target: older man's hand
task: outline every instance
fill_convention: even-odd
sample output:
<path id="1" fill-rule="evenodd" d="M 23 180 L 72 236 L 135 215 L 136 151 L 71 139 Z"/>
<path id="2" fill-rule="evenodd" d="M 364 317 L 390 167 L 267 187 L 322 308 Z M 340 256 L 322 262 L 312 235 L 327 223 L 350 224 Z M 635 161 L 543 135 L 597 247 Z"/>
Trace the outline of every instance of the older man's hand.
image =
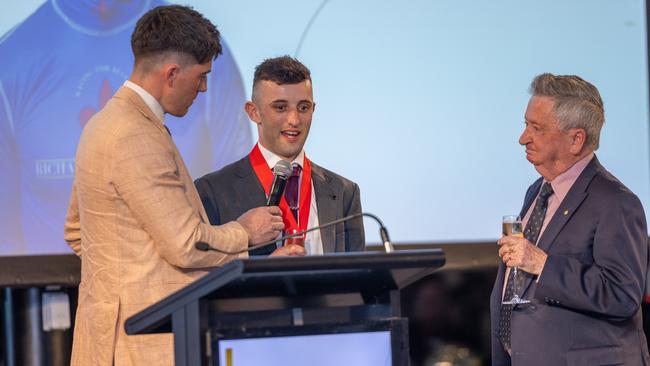
<path id="1" fill-rule="evenodd" d="M 499 256 L 504 263 L 509 267 L 517 267 L 526 272 L 536 275 L 541 274 L 547 258 L 547 254 L 524 238 L 517 236 L 503 236 L 498 240 L 499 248 Z"/>

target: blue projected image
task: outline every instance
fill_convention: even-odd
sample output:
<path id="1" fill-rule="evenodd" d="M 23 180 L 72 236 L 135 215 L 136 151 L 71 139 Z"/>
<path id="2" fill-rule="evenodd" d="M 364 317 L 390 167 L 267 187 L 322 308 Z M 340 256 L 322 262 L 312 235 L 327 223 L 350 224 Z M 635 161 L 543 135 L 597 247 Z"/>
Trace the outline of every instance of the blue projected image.
<path id="1" fill-rule="evenodd" d="M 517 141 L 524 127 L 523 116 L 529 96 L 526 90 L 535 75 L 545 72 L 580 75 L 598 87 L 605 103 L 606 118 L 597 155 L 602 164 L 638 195 L 645 208 L 650 204 L 650 164 L 648 120 L 648 83 L 645 2 L 640 0 L 506 1 L 499 2 L 362 0 L 351 2 L 339 0 L 252 2 L 248 1 L 181 1 L 194 7 L 219 26 L 228 48 L 214 65 L 208 93 L 199 98 L 187 117 L 166 119 L 194 179 L 248 153 L 256 135 L 243 111 L 244 100 L 250 97 L 254 67 L 266 58 L 287 54 L 298 57 L 312 72 L 316 109 L 306 150 L 313 161 L 359 183 L 363 209 L 381 217 L 395 242 L 450 242 L 495 240 L 500 234 L 500 217 L 520 211 L 526 187 L 538 177 Z M 1 53 L 0 84 L 0 254 L 70 253 L 61 236 L 72 175 L 74 154 L 83 122 L 103 104 L 129 75 L 132 64 L 128 40 L 134 21 L 144 10 L 161 2 L 103 0 L 68 1 L 54 0 L 15 3 L 0 15 Z M 380 242 L 373 223 L 366 223 L 368 243 Z"/>
<path id="2" fill-rule="evenodd" d="M 37 254 L 70 252 L 63 239 L 63 225 L 74 172 L 74 157 L 81 130 L 90 117 L 100 109 L 129 76 L 133 62 L 130 47 L 130 37 L 136 21 L 146 10 L 165 3 L 160 1 L 111 2 L 54 0 L 46 2 L 0 40 L 0 54 L 5 55 L 0 72 L 0 164 L 0 193 L 3 203 L 0 207 L 0 254 Z M 248 153 L 252 145 L 251 127 L 241 107 L 245 101 L 243 81 L 227 44 L 215 63 L 207 93 L 200 94 L 187 115 L 181 119 L 168 115 L 165 120 L 193 177 L 215 170 Z"/>

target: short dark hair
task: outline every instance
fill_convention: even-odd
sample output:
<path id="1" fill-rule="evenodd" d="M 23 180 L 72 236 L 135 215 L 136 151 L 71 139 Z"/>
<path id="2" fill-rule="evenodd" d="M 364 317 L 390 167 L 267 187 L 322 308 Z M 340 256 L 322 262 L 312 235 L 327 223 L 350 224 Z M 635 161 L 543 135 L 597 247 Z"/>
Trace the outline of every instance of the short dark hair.
<path id="1" fill-rule="evenodd" d="M 259 82 L 264 80 L 268 81 L 272 81 L 280 85 L 287 84 L 297 84 L 307 80 L 311 80 L 310 70 L 304 65 L 296 59 L 289 56 L 282 56 L 265 60 L 256 67 L 253 82 L 253 88 Z"/>
<path id="2" fill-rule="evenodd" d="M 220 34 L 215 25 L 213 24 L 200 13 L 187 6 L 170 5 L 156 7 L 144 14 L 138 21 L 131 37 L 131 47 L 136 60 L 169 52 L 176 52 L 192 56 L 197 63 L 202 64 L 216 58 L 223 51 L 220 42 Z"/>

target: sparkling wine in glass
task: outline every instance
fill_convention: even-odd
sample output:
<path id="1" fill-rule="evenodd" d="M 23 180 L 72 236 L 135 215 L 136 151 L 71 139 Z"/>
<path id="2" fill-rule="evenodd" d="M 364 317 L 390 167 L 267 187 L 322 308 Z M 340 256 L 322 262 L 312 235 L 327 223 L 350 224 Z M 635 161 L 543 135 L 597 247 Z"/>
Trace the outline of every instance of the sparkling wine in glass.
<path id="1" fill-rule="evenodd" d="M 512 284 L 506 282 L 506 286 L 513 286 L 513 293 L 511 299 L 503 299 L 502 304 L 511 304 L 511 305 L 528 303 L 531 301 L 521 298 L 519 295 L 522 288 L 524 277 L 518 274 L 518 267 L 511 267 L 512 275 L 510 279 Z M 502 225 L 502 235 L 523 237 L 523 225 L 521 219 L 518 215 L 507 215 L 503 216 Z"/>

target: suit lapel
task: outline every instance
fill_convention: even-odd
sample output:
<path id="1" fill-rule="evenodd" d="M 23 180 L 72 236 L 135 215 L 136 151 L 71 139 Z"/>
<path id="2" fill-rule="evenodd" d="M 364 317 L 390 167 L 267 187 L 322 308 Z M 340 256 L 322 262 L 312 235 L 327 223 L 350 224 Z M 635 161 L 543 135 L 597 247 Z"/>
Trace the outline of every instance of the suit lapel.
<path id="1" fill-rule="evenodd" d="M 254 171 L 250 160 L 250 156 L 247 156 L 238 162 L 237 161 L 234 173 L 241 181 L 237 182 L 238 192 L 240 192 L 239 199 L 247 200 L 238 205 L 244 207 L 258 207 L 266 205 L 266 194 L 263 186 Z"/>
<path id="2" fill-rule="evenodd" d="M 543 178 L 539 178 L 538 180 L 533 183 L 530 187 L 527 192 L 524 200 L 524 204 L 520 213 L 520 218 L 523 219 L 530 207 L 533 203 L 538 193 L 543 182 Z"/>
<path id="3" fill-rule="evenodd" d="M 596 174 L 597 170 L 600 165 L 595 155 L 585 168 L 560 204 L 538 241 L 538 247 L 548 254 L 557 236 L 579 207 L 584 200 L 589 195 L 586 191 L 590 183 Z M 535 276 L 527 276 L 526 282 L 524 286 L 524 294 L 527 292 Z"/>
<path id="4" fill-rule="evenodd" d="M 330 177 L 326 175 L 322 168 L 312 162 L 312 182 L 314 187 L 317 206 L 319 225 L 335 220 L 336 216 L 338 200 L 343 199 L 336 194 L 337 188 Z M 336 226 L 331 226 L 320 230 L 324 253 L 330 253 L 335 252 L 338 244 L 335 242 L 336 238 Z"/>
<path id="5" fill-rule="evenodd" d="M 219 195 L 225 200 L 224 205 L 229 207 L 220 213 L 223 222 L 235 219 L 245 212 L 253 208 L 266 206 L 266 194 L 264 189 L 252 166 L 250 159 L 250 154 L 233 164 L 233 177 L 226 182 L 234 188 L 234 196 L 225 196 Z M 272 245 L 254 250 L 249 253 L 252 256 L 268 256 L 276 249 L 276 245 Z"/>
<path id="6" fill-rule="evenodd" d="M 546 252 L 549 251 L 555 239 L 561 230 L 566 224 L 587 196 L 588 194 L 586 191 L 589 184 L 595 176 L 597 168 L 599 164 L 595 156 L 585 168 L 571 188 L 548 224 L 538 242 L 538 247 Z"/>

